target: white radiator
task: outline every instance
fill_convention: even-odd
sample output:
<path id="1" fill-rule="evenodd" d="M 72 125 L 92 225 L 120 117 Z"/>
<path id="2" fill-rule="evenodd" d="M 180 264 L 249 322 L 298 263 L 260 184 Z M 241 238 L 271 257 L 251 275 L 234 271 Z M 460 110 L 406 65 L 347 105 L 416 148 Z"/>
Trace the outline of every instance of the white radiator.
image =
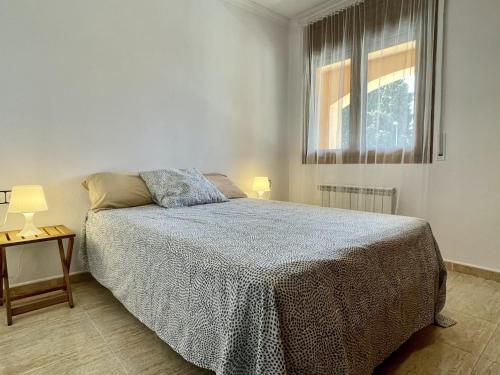
<path id="1" fill-rule="evenodd" d="M 396 188 L 370 187 L 366 187 L 342 185 L 334 185 L 326 184 L 317 186 L 321 192 L 321 205 L 324 207 L 331 207 L 390 214 L 394 214 L 396 209 Z"/>

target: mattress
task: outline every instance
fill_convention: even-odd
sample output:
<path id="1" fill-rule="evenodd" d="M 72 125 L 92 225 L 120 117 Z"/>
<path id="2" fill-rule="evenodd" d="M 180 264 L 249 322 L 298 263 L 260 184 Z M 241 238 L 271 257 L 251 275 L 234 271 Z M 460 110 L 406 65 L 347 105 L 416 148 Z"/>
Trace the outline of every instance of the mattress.
<path id="1" fill-rule="evenodd" d="M 429 224 L 421 219 L 360 212 L 273 201 L 239 199 L 223 203 L 173 209 L 165 209 L 155 205 L 89 213 L 86 221 L 82 256 L 93 276 L 116 296 L 127 309 L 188 361 L 221 375 L 232 374 L 330 374 L 367 375 L 416 331 L 441 319 L 439 313 L 445 304 L 446 270 Z"/>

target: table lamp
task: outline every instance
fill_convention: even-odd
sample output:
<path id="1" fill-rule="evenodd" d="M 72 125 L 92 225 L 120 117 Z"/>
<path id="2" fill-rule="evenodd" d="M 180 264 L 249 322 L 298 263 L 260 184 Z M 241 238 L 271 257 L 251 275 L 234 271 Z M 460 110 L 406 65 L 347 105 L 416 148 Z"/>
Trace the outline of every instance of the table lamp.
<path id="1" fill-rule="evenodd" d="M 16 235 L 20 237 L 28 237 L 38 235 L 42 233 L 35 225 L 33 221 L 34 213 L 44 211 L 48 209 L 43 189 L 43 187 L 38 185 L 25 185 L 23 186 L 14 186 L 11 193 L 8 213 L 22 213 L 25 218 L 25 227 Z"/>
<path id="2" fill-rule="evenodd" d="M 263 199 L 263 194 L 270 191 L 270 187 L 269 178 L 267 177 L 255 177 L 253 181 L 252 190 L 258 193 L 259 199 Z"/>

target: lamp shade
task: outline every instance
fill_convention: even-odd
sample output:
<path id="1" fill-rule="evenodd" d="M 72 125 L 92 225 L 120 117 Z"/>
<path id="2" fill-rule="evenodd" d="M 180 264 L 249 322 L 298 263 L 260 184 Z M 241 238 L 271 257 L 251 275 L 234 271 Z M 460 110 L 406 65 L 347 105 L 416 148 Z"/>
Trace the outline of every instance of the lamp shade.
<path id="1" fill-rule="evenodd" d="M 252 190 L 256 192 L 269 192 L 270 190 L 269 178 L 267 177 L 255 177 L 253 181 Z"/>
<path id="2" fill-rule="evenodd" d="M 43 189 L 43 187 L 38 185 L 26 185 L 22 186 L 14 186 L 12 189 L 8 211 L 10 213 L 33 213 L 42 211 L 46 211 L 48 209 Z"/>

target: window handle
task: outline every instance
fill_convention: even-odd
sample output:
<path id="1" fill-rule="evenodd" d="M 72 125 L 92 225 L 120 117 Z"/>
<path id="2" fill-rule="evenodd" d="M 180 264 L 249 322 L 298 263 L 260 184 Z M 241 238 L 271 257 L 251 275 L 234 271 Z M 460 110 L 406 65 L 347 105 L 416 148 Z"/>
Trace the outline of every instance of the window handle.
<path id="1" fill-rule="evenodd" d="M 441 131 L 439 135 L 438 150 L 437 161 L 445 161 L 446 159 L 446 133 L 442 132 Z"/>

